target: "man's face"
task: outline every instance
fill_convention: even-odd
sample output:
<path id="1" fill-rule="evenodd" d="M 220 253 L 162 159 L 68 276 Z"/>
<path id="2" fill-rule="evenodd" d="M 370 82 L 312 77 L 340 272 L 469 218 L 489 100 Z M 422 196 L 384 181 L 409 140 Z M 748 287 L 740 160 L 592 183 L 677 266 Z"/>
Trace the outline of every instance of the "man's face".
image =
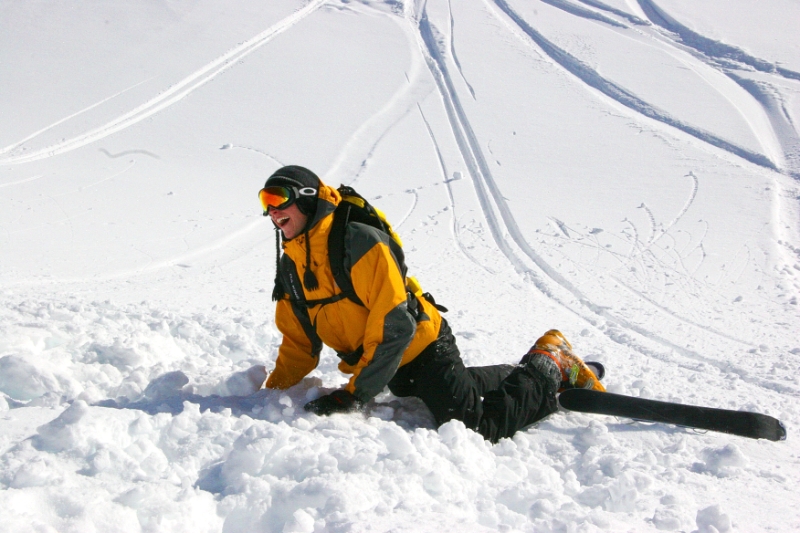
<path id="1" fill-rule="evenodd" d="M 295 202 L 288 207 L 283 209 L 269 208 L 269 214 L 273 222 L 283 233 L 285 240 L 291 240 L 302 232 L 307 222 L 307 216 L 300 211 Z"/>

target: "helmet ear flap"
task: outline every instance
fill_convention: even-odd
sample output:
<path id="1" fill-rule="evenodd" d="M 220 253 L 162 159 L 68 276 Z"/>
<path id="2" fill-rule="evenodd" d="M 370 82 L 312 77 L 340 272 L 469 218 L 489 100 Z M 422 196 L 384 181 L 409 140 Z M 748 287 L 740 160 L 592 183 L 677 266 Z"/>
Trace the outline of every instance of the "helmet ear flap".
<path id="1" fill-rule="evenodd" d="M 300 212 L 310 218 L 315 214 L 317 202 L 315 197 L 301 197 L 295 202 Z"/>

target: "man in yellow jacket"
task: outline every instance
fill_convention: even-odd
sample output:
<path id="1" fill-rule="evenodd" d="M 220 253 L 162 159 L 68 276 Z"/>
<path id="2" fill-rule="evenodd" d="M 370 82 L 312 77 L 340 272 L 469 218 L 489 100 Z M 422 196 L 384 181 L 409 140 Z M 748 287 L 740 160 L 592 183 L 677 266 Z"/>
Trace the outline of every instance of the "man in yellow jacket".
<path id="1" fill-rule="evenodd" d="M 344 234 L 345 264 L 357 299 L 346 297 L 335 281 L 328 254 L 328 240 L 335 210 L 342 198 L 337 190 L 324 184 L 313 172 L 301 166 L 289 166 L 276 170 L 259 193 L 265 216 L 270 216 L 283 241 L 283 255 L 278 246 L 274 298 L 277 302 L 276 323 L 283 336 L 276 364 L 265 383 L 267 388 L 286 389 L 296 384 L 317 366 L 323 343 L 335 350 L 341 359 L 339 370 L 352 376 L 345 388 L 307 403 L 305 410 L 321 415 L 357 410 L 386 387 L 397 396 L 417 396 L 429 407 L 438 425 L 457 418 L 492 442 L 511 435 L 556 410 L 555 392 L 561 387 L 586 387 L 604 391 L 595 372 L 570 352 L 572 348 L 561 333 L 552 329 L 539 339 L 519 364 L 465 368 L 451 331 L 432 299 L 408 288 L 401 261 L 393 254 L 387 234 L 363 223 L 348 223 Z"/>

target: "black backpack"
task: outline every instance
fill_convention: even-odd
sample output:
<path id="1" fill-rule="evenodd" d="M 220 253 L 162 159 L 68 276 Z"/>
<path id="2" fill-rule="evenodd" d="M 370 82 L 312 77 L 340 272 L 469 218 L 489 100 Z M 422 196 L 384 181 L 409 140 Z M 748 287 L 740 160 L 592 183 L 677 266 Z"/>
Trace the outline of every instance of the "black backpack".
<path id="1" fill-rule="evenodd" d="M 328 304 L 347 298 L 359 305 L 365 306 L 355 292 L 350 276 L 345 267 L 345 236 L 347 225 L 354 222 L 361 223 L 372 227 L 390 236 L 388 240 L 390 249 L 398 263 L 407 288 L 410 312 L 417 318 L 419 310 L 418 297 L 423 297 L 441 311 L 448 311 L 444 307 L 436 304 L 430 293 L 423 294 L 420 285 L 414 277 L 407 277 L 407 267 L 401 241 L 384 214 L 373 206 L 350 186 L 341 185 L 338 190 L 343 199 L 334 211 L 332 225 L 328 238 L 328 257 L 334 280 L 342 292 L 331 297 L 313 300 L 299 300 L 292 298 L 294 302 L 305 307 Z"/>
<path id="2" fill-rule="evenodd" d="M 345 297 L 360 305 L 365 305 L 355 293 L 350 277 L 345 268 L 345 248 L 344 244 L 347 225 L 352 222 L 358 222 L 375 228 L 389 236 L 389 248 L 399 264 L 401 273 L 408 286 L 407 269 L 401 240 L 395 232 L 383 213 L 375 208 L 351 187 L 342 185 L 337 189 L 343 199 L 334 211 L 332 225 L 328 240 L 328 252 L 331 269 L 335 280 Z M 419 287 L 415 280 L 411 277 L 412 287 L 407 287 L 411 293 L 415 293 Z"/>

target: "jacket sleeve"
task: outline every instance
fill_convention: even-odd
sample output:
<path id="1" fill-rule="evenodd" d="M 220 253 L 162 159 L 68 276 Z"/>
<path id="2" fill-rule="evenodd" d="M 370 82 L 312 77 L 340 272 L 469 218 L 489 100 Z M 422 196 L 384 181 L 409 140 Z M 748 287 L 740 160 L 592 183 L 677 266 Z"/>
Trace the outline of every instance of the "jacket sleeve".
<path id="1" fill-rule="evenodd" d="M 400 268 L 386 241 L 390 237 L 367 226 L 359 224 L 349 224 L 346 242 L 346 265 L 350 265 L 350 275 L 354 290 L 369 311 L 363 342 L 364 353 L 355 367 L 354 374 L 346 388 L 361 401 L 365 402 L 380 393 L 394 375 L 405 352 L 416 332 L 416 323 L 407 308 L 407 292 Z"/>
<path id="2" fill-rule="evenodd" d="M 276 325 L 283 334 L 283 338 L 278 355 L 275 368 L 268 377 L 265 387 L 276 389 L 286 389 L 298 383 L 317 366 L 322 345 L 312 325 L 305 308 L 293 304 L 288 298 L 280 299 L 276 308 Z"/>

